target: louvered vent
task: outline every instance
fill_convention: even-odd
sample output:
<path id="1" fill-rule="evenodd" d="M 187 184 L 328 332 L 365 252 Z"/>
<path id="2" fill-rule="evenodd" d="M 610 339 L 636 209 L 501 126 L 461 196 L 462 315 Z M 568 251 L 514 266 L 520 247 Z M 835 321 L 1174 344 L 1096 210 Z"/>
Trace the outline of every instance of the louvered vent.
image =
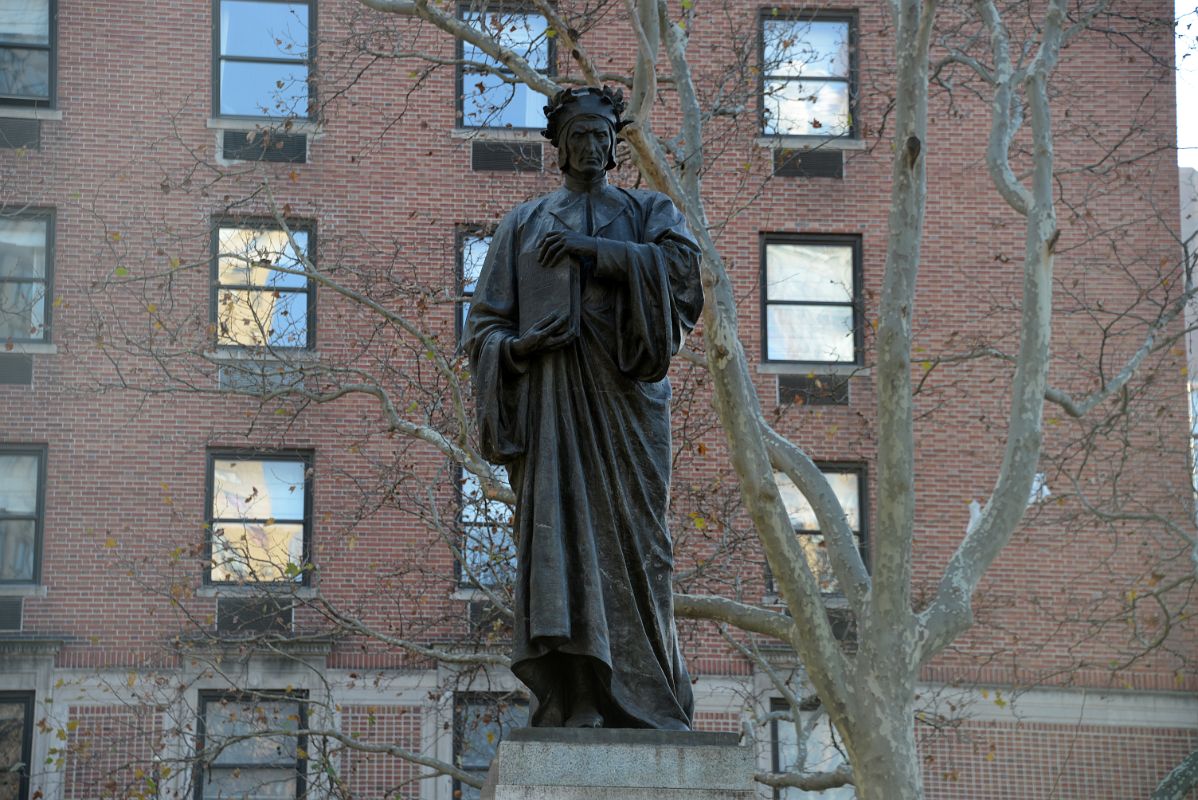
<path id="1" fill-rule="evenodd" d="M 40 149 L 40 121 L 36 119 L 8 118 L 0 118 L 0 148 L 13 149 L 21 148 Z"/>
<path id="2" fill-rule="evenodd" d="M 542 145 L 536 143 L 474 142 L 472 148 L 472 163 L 474 171 L 541 171 L 543 163 Z"/>
<path id="3" fill-rule="evenodd" d="M 1 354 L 0 359 L 0 384 L 23 385 L 31 385 L 33 360 L 31 356 L 11 354 Z"/>
<path id="4" fill-rule="evenodd" d="M 22 598 L 0 598 L 0 631 L 17 631 L 21 630 L 22 620 Z"/>
<path id="5" fill-rule="evenodd" d="M 827 405 L 843 405 L 849 403 L 849 377 L 838 375 L 780 375 L 778 379 L 778 395 L 780 404 Z"/>
<path id="6" fill-rule="evenodd" d="M 223 155 L 226 160 L 278 162 L 289 163 L 307 163 L 307 138 L 306 134 L 268 131 L 249 132 L 243 131 L 223 131 L 222 146 Z"/>
<path id="7" fill-rule="evenodd" d="M 217 598 L 217 632 L 228 634 L 250 634 L 289 633 L 292 628 L 293 609 L 290 600 L 265 596 L 247 598 L 227 597 Z"/>
<path id="8" fill-rule="evenodd" d="M 843 179 L 843 152 L 835 150 L 813 150 L 803 151 L 778 149 L 774 155 L 774 171 L 776 176 L 791 177 L 817 177 Z"/>

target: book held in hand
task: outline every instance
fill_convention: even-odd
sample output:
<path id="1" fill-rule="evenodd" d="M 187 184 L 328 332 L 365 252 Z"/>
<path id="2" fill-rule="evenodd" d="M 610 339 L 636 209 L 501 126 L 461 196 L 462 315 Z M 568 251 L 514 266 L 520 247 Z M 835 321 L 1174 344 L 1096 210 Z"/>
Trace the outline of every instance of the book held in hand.
<path id="1" fill-rule="evenodd" d="M 537 253 L 533 251 L 520 254 L 517 274 L 519 329 L 521 335 L 543 320 L 553 317 L 565 317 L 569 320 L 570 330 L 577 336 L 580 330 L 580 290 L 578 265 L 572 261 L 547 268 L 540 264 Z"/>

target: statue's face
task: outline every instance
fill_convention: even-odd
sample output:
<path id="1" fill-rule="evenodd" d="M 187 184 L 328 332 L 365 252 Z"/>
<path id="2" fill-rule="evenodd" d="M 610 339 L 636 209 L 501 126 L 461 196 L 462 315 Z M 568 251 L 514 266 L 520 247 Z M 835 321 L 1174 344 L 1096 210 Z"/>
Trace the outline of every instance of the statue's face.
<path id="1" fill-rule="evenodd" d="M 566 132 L 562 146 L 565 152 L 565 172 L 587 179 L 595 179 L 604 172 L 613 143 L 611 126 L 602 119 L 594 117 L 585 117 L 572 123 Z"/>

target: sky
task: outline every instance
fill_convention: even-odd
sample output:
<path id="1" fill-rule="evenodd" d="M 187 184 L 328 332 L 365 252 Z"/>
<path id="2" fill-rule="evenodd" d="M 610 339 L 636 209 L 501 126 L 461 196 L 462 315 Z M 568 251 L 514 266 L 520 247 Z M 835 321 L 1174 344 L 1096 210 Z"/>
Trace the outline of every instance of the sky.
<path id="1" fill-rule="evenodd" d="M 1175 0 L 1175 14 L 1177 18 L 1177 61 L 1179 68 L 1177 79 L 1178 121 L 1178 165 L 1198 168 L 1198 45 L 1195 40 L 1198 35 L 1198 13 L 1195 6 L 1195 0 Z"/>

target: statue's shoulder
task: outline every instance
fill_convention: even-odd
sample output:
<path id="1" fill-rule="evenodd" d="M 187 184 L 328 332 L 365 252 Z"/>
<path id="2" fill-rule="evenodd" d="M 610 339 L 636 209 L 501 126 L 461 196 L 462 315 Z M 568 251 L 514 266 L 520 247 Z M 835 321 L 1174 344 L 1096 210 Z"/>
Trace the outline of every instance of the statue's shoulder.
<path id="1" fill-rule="evenodd" d="M 499 226 L 518 229 L 524 226 L 530 218 L 546 207 L 550 207 L 561 202 L 559 190 L 520 203 L 507 212 L 500 221 Z"/>
<path id="2" fill-rule="evenodd" d="M 661 192 L 647 189 L 614 187 L 617 191 L 625 196 L 628 201 L 643 209 L 673 208 L 674 204 L 668 195 Z"/>

